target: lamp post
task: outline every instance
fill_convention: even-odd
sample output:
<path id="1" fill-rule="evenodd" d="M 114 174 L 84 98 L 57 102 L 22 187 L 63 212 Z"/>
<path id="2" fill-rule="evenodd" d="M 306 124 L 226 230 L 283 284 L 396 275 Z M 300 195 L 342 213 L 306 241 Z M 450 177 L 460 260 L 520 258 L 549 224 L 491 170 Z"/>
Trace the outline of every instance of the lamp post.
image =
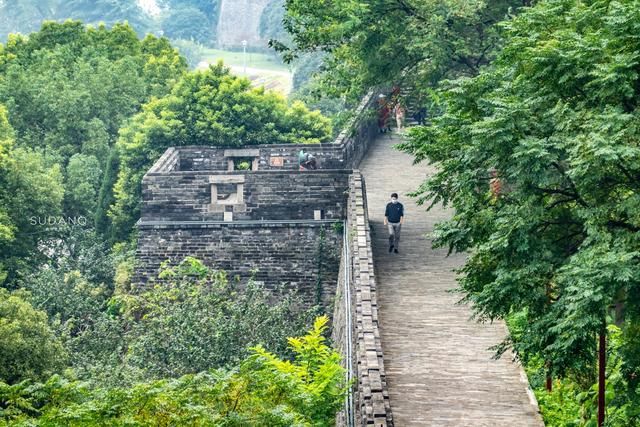
<path id="1" fill-rule="evenodd" d="M 247 73 L 247 67 L 246 52 L 247 44 L 248 44 L 247 40 L 243 40 L 242 42 L 243 50 L 243 67 L 245 77 Z"/>

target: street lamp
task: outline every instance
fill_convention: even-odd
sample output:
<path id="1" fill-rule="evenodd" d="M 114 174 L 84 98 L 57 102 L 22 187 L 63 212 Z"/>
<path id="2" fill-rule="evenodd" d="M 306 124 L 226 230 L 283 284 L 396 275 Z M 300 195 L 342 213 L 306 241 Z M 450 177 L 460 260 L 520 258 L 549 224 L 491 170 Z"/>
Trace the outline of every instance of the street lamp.
<path id="1" fill-rule="evenodd" d="M 247 40 L 243 40 L 242 42 L 243 50 L 243 63 L 244 73 L 245 77 L 247 73 L 247 67 L 246 52 L 247 44 L 248 44 Z"/>

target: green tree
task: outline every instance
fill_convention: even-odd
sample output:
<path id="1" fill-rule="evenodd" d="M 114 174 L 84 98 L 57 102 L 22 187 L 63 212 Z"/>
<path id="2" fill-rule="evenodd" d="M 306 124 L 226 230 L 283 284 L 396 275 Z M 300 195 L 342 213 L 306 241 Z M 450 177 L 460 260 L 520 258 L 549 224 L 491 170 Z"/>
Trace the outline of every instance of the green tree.
<path id="1" fill-rule="evenodd" d="M 128 350 L 126 356 L 126 363 L 143 372 L 145 378 L 175 377 L 237 363 L 245 357 L 247 347 L 260 344 L 281 355 L 286 353 L 286 337 L 300 332 L 310 323 L 313 310 L 303 310 L 300 297 L 291 292 L 280 289 L 273 294 L 251 281 L 245 286 L 227 280 L 225 272 L 211 271 L 196 259 L 188 258 L 177 266 L 165 268 L 159 275 L 162 282 L 139 294 L 119 294 L 113 299 L 121 304 L 124 319 L 133 319 L 127 332 Z"/>
<path id="2" fill-rule="evenodd" d="M 14 129 L 16 146 L 44 151 L 66 171 L 64 212 L 67 216 L 82 215 L 95 218 L 97 227 L 106 236 L 114 234 L 105 212 L 112 201 L 113 190 L 118 164 L 117 153 L 112 149 L 120 128 L 126 119 L 135 114 L 143 103 L 155 97 L 165 96 L 186 69 L 186 62 L 170 44 L 167 39 L 150 36 L 140 40 L 128 24 L 118 24 L 109 29 L 103 25 L 89 29 L 76 20 L 62 23 L 46 22 L 39 31 L 28 36 L 12 36 L 0 52 L 0 102 L 5 102 L 8 108 L 10 121 Z"/>
<path id="3" fill-rule="evenodd" d="M 104 23 L 110 27 L 120 22 L 127 21 L 138 31 L 141 36 L 153 27 L 150 17 L 143 13 L 135 0 L 16 0 L 9 2 L 0 3 L 0 41 L 5 41 L 10 33 L 28 34 L 37 31 L 45 20 L 59 20 L 74 19 L 81 20 L 90 24 Z"/>
<path id="4" fill-rule="evenodd" d="M 169 9 L 169 13 L 174 13 L 187 10 L 187 15 L 193 15 L 193 20 L 183 19 L 180 26 L 171 23 L 172 29 L 182 34 L 189 34 L 189 37 L 176 37 L 166 34 L 173 39 L 177 38 L 190 39 L 192 34 L 197 41 L 198 39 L 197 35 L 206 35 L 202 42 L 208 45 L 212 45 L 215 41 L 219 16 L 220 4 L 221 0 L 168 0 Z"/>
<path id="5" fill-rule="evenodd" d="M 335 418 L 344 401 L 347 388 L 339 354 L 326 345 L 324 337 L 328 318 L 320 317 L 306 336 L 289 339 L 291 349 L 295 354 L 295 361 L 283 361 L 259 346 L 250 350 L 252 354 L 232 370 L 216 370 L 187 375 L 177 379 L 167 379 L 137 384 L 129 388 L 107 388 L 89 389 L 85 384 L 55 375 L 43 384 L 30 384 L 25 382 L 11 386 L 0 382 L 0 420 L 15 426 L 62 426 L 71 423 L 75 425 L 199 425 L 299 427 L 306 426 L 335 426 Z"/>
<path id="6" fill-rule="evenodd" d="M 551 374 L 569 375 L 583 388 L 595 383 L 596 334 L 603 334 L 613 305 L 626 307 L 625 329 L 637 329 L 639 308 L 640 266 L 638 262 L 640 158 L 637 102 L 640 94 L 638 71 L 640 44 L 634 36 L 640 29 L 640 15 L 636 2 L 599 0 L 584 2 L 569 0 L 546 0 L 504 24 L 505 46 L 494 64 L 474 78 L 458 79 L 439 94 L 443 114 L 426 127 L 416 128 L 402 148 L 415 155 L 417 161 L 427 160 L 437 166 L 437 173 L 428 179 L 417 192 L 420 202 L 442 202 L 455 208 L 455 216 L 436 227 L 436 244 L 471 253 L 460 278 L 460 289 L 480 319 L 504 318 L 511 313 L 524 313 L 527 325 L 519 339 L 508 339 L 503 346 L 513 345 L 522 357 L 540 357 Z M 638 374 L 638 365 L 628 358 L 627 373 L 630 381 Z M 637 340 L 620 346 L 637 355 Z"/>
<path id="7" fill-rule="evenodd" d="M 70 190 L 66 193 L 67 199 L 67 205 L 65 210 L 68 214 L 76 216 L 85 215 L 92 220 L 96 209 L 96 201 L 95 196 L 100 187 L 100 181 L 102 172 L 100 168 L 100 163 L 96 157 L 92 155 L 76 154 L 70 158 L 67 168 L 66 187 Z"/>
<path id="8" fill-rule="evenodd" d="M 0 381 L 11 384 L 27 379 L 42 379 L 58 370 L 64 366 L 66 355 L 60 342 L 48 326 L 46 313 L 34 309 L 28 301 L 28 295 L 23 292 L 10 293 L 7 289 L 0 288 Z"/>
<path id="9" fill-rule="evenodd" d="M 291 35 L 293 42 L 289 45 L 280 41 L 270 43 L 290 61 L 301 53 L 322 50 L 330 54 L 325 61 L 324 87 L 329 93 L 346 94 L 356 98 L 376 85 L 400 82 L 420 90 L 445 78 L 461 75 L 473 76 L 490 61 L 500 39 L 494 26 L 510 12 L 531 2 L 520 0 L 502 0 L 498 1 L 468 0 L 441 1 L 437 0 L 416 1 L 412 0 L 349 0 L 330 2 L 322 0 L 287 0 L 284 27 Z"/>
<path id="10" fill-rule="evenodd" d="M 179 39 L 190 40 L 205 44 L 212 44 L 214 36 L 212 31 L 213 27 L 208 17 L 196 7 L 182 6 L 181 7 L 173 8 L 168 11 L 163 19 L 162 27 L 165 36 L 174 39 Z"/>
<path id="11" fill-rule="evenodd" d="M 180 82 L 176 84 L 169 96 L 148 102 L 138 114 L 121 130 L 118 142 L 120 165 L 118 179 L 114 187 L 115 201 L 110 212 L 115 228 L 121 231 L 120 239 L 125 239 L 140 215 L 141 183 L 143 175 L 168 147 L 190 145 L 235 146 L 258 144 L 299 143 L 316 143 L 329 141 L 331 134 L 331 122 L 316 111 L 311 112 L 300 102 L 294 102 L 290 107 L 282 96 L 273 92 L 267 92 L 262 88 L 251 88 L 249 80 L 231 75 L 228 69 L 220 63 L 206 70 L 186 74 Z"/>
<path id="12" fill-rule="evenodd" d="M 43 224 L 48 217 L 58 215 L 61 211 L 63 195 L 62 175 L 57 165 L 51 166 L 44 156 L 32 150 L 14 147 L 13 138 L 14 133 L 8 122 L 6 109 L 0 104 L 0 284 L 6 281 L 12 283 L 21 272 L 44 258 L 44 254 L 38 251 L 38 243 L 53 235 Z"/>

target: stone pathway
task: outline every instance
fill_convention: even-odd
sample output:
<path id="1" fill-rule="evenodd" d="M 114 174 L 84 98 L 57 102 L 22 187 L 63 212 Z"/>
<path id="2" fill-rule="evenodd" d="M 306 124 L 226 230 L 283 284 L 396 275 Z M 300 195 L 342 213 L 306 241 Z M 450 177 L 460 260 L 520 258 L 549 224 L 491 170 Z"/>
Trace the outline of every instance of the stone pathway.
<path id="1" fill-rule="evenodd" d="M 406 194 L 416 189 L 432 169 L 424 165 L 412 166 L 412 157 L 391 148 L 400 138 L 383 135 L 374 142 L 361 166 L 366 185 L 377 279 L 379 315 L 386 373 L 395 427 L 415 426 L 496 427 L 543 426 L 528 392 L 521 368 L 507 354 L 497 361 L 491 358 L 493 352 L 487 349 L 502 340 L 506 332 L 504 323 L 479 324 L 469 319 L 471 312 L 467 306 L 455 305 L 461 295 L 446 292 L 456 286 L 454 269 L 463 263 L 464 255 L 446 256 L 446 250 L 433 250 L 426 234 L 432 231 L 435 223 L 449 216 L 450 212 L 438 207 L 429 212 L 418 206 Z M 406 223 L 401 230 L 400 254 L 388 254 L 387 229 L 383 226 L 384 208 L 391 192 L 397 192 L 405 207 Z"/>

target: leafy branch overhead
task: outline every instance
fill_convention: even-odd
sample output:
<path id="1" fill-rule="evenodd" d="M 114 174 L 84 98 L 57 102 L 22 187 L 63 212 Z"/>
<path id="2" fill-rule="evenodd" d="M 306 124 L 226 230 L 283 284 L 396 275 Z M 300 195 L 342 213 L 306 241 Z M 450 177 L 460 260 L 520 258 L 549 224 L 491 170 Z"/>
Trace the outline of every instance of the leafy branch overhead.
<path id="1" fill-rule="evenodd" d="M 445 78 L 463 75 L 476 76 L 483 65 L 488 65 L 501 41 L 494 25 L 529 2 L 503 0 L 487 2 L 482 0 L 444 2 L 437 0 L 418 1 L 408 0 L 371 0 L 361 1 L 287 0 L 284 25 L 293 40 L 272 40 L 271 45 L 289 61 L 304 53 L 321 50 L 330 53 L 323 67 L 325 88 L 329 92 L 345 93 L 355 97 L 374 86 L 401 81 L 417 90 Z"/>

